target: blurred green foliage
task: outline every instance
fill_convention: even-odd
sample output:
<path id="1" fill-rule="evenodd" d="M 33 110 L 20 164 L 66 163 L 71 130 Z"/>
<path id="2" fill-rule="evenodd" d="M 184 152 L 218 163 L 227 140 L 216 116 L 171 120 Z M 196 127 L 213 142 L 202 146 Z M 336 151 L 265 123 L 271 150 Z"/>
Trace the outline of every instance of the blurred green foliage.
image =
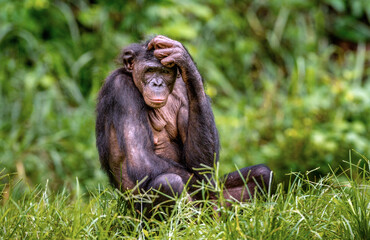
<path id="1" fill-rule="evenodd" d="M 252 164 L 266 163 L 273 169 L 278 180 L 291 170 L 306 171 L 320 166 L 318 173 L 324 174 L 329 171 L 328 164 L 336 169 L 347 156 L 349 149 L 354 149 L 370 157 L 370 26 L 370 6 L 366 0 L 336 0 L 314 1 L 287 0 L 211 1 L 183 1 L 169 0 L 147 1 L 96 1 L 0 0 L 0 170 L 5 169 L 2 173 L 15 173 L 31 186 L 50 179 L 50 186 L 55 189 L 65 186 L 73 188 L 76 175 L 83 186 L 92 187 L 107 181 L 100 169 L 95 143 L 94 128 L 95 115 L 94 110 L 97 93 L 105 77 L 118 66 L 113 62 L 122 47 L 141 40 L 153 34 L 163 34 L 180 41 L 189 49 L 207 83 L 206 91 L 211 97 L 222 146 L 220 166 L 223 173 Z"/>

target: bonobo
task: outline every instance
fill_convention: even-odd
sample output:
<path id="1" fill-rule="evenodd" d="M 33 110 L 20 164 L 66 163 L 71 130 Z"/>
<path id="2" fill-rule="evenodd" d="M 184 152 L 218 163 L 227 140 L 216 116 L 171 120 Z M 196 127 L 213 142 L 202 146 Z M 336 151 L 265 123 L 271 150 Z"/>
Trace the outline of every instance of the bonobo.
<path id="1" fill-rule="evenodd" d="M 199 194 L 193 194 L 199 181 L 212 179 L 211 173 L 203 173 L 199 170 L 206 166 L 213 168 L 219 157 L 219 139 L 209 99 L 204 90 L 203 80 L 191 56 L 181 43 L 163 36 L 156 36 L 151 40 L 141 44 L 135 43 L 123 49 L 120 59 L 123 66 L 112 73 L 105 81 L 98 95 L 96 130 L 96 142 L 102 167 L 108 175 L 112 184 L 122 191 L 132 189 L 140 182 L 139 190 L 149 191 L 154 189 L 163 193 L 156 198 L 155 204 L 168 200 L 164 195 L 171 196 L 180 194 L 188 182 L 186 191 L 190 194 L 192 199 L 200 199 Z M 224 198 L 243 202 L 253 196 L 258 186 L 263 187 L 268 185 L 270 181 L 270 169 L 264 165 L 257 165 L 227 174 L 224 178 Z"/>

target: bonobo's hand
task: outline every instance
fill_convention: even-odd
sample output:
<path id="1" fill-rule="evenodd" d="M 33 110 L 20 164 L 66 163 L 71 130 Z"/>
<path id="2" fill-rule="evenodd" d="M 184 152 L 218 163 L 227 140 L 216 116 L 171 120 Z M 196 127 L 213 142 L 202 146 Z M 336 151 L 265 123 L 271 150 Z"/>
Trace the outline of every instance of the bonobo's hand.
<path id="1" fill-rule="evenodd" d="M 175 64 L 182 70 L 187 67 L 190 62 L 191 62 L 191 58 L 186 50 L 180 42 L 171 39 L 161 35 L 158 35 L 149 42 L 148 46 L 148 50 L 155 48 L 154 55 L 155 57 L 160 60 L 163 65 L 167 67 L 172 68 Z"/>

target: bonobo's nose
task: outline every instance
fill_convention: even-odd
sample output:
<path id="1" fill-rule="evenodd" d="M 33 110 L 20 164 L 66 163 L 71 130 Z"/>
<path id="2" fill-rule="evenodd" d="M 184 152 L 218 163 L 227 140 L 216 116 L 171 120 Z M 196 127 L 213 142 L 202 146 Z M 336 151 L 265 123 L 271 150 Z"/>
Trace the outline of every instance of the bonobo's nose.
<path id="1" fill-rule="evenodd" d="M 150 83 L 150 87 L 159 88 L 163 87 L 164 85 L 164 83 L 162 79 L 153 79 Z"/>

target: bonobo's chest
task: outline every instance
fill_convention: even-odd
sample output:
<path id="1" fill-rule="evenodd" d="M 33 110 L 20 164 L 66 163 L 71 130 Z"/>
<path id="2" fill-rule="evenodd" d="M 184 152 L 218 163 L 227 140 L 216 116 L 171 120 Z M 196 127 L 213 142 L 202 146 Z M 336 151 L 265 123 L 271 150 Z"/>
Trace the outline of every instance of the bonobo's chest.
<path id="1" fill-rule="evenodd" d="M 166 105 L 158 109 L 153 109 L 148 112 L 148 118 L 153 134 L 153 140 L 156 154 L 162 157 L 178 162 L 180 161 L 183 143 L 185 133 L 187 128 L 188 103 L 186 89 L 182 79 L 178 79 L 175 84 L 173 92 L 169 97 Z"/>

